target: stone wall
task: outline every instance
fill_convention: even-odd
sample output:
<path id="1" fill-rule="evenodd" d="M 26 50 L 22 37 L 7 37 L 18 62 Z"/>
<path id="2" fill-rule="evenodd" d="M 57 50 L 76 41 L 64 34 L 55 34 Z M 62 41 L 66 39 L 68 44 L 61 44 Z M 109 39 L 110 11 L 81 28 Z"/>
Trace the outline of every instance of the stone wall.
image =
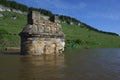
<path id="1" fill-rule="evenodd" d="M 61 25 L 56 22 L 59 20 L 53 20 L 58 18 L 55 16 L 53 17 L 52 15 L 52 21 L 50 21 L 51 18 L 47 20 L 47 18 L 45 18 L 42 16 L 41 16 L 39 12 L 33 11 L 28 14 L 28 23 L 24 28 L 20 34 L 21 38 L 21 54 L 26 55 L 24 54 L 33 55 L 49 54 L 58 54 L 62 53 L 63 50 L 64 52 L 65 43 L 64 38 L 65 40 L 65 36 L 63 32 L 62 31 Z"/>

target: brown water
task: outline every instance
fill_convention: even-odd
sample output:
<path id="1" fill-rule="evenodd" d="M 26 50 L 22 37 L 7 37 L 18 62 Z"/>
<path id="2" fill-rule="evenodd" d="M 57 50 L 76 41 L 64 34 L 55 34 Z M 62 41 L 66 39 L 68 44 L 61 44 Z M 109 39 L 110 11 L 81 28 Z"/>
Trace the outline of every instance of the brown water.
<path id="1" fill-rule="evenodd" d="M 87 49 L 81 50 L 75 49 L 73 50 L 67 50 L 64 52 L 64 56 L 34 56 L 30 57 L 30 56 L 11 55 L 1 55 L 0 58 L 0 80 L 120 80 L 120 49 Z"/>

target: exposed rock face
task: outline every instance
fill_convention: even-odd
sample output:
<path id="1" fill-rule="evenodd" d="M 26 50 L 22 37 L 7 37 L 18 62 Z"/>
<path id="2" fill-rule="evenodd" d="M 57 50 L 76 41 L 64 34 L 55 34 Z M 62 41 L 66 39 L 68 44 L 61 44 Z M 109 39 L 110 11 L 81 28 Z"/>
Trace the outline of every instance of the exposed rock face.
<path id="1" fill-rule="evenodd" d="M 33 11 L 29 13 L 28 16 L 28 23 L 24 28 L 20 34 L 21 38 L 21 54 L 37 55 L 46 54 L 58 54 L 63 52 L 61 51 L 64 51 L 65 42 L 64 40 L 65 36 L 63 32 L 62 31 L 61 25 L 59 25 L 56 19 L 57 19 L 57 16 L 51 17 L 53 18 L 52 21 L 46 19 L 46 17 L 41 16 L 39 12 Z"/>
<path id="2" fill-rule="evenodd" d="M 4 15 L 0 13 L 0 17 L 4 17 Z"/>
<path id="3" fill-rule="evenodd" d="M 3 11 L 1 12 L 5 11 L 18 13 L 23 14 L 27 14 L 27 12 L 25 12 L 18 10 L 7 7 L 6 7 L 2 5 L 0 5 L 0 11 Z"/>
<path id="4" fill-rule="evenodd" d="M 6 11 L 7 10 L 6 7 L 5 7 L 1 5 L 0 6 L 0 11 Z"/>

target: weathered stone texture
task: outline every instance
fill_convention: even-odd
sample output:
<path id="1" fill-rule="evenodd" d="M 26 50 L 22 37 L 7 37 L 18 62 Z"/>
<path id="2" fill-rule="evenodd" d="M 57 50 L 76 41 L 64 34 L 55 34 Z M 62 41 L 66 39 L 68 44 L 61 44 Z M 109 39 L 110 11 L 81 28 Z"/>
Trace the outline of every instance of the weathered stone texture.
<path id="1" fill-rule="evenodd" d="M 43 15 L 42 17 L 39 12 L 33 11 L 29 13 L 28 16 L 28 23 L 24 28 L 20 34 L 21 38 L 21 54 L 37 55 L 46 54 L 58 54 L 63 52 L 61 51 L 64 51 L 65 42 L 64 40 L 65 36 L 63 32 L 62 31 L 61 25 L 56 22 L 59 20 L 54 20 L 54 19 L 58 19 L 55 15 L 55 18 L 53 18 L 53 16 L 52 15 L 53 21 L 49 21 L 50 20 L 47 16 L 47 18 L 45 16 L 45 19 Z M 48 20 L 47 19 L 48 18 Z"/>
<path id="2" fill-rule="evenodd" d="M 4 15 L 0 13 L 0 17 L 4 17 Z"/>

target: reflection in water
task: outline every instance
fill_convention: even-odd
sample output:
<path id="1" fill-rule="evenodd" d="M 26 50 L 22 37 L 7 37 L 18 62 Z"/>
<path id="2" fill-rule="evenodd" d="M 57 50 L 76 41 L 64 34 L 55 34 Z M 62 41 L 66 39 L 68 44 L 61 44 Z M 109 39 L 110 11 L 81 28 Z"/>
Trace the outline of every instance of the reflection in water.
<path id="1" fill-rule="evenodd" d="M 63 72 L 62 71 L 62 70 L 64 66 L 64 57 L 62 56 L 44 56 L 44 55 L 40 57 L 39 56 L 29 57 L 21 57 L 20 59 L 21 65 L 19 71 L 19 75 L 20 73 L 19 78 L 20 80 L 24 79 L 25 80 L 62 80 L 64 76 Z"/>
<path id="2" fill-rule="evenodd" d="M 64 56 L 44 56 L 46 55 L 40 56 L 14 56 L 10 55 L 4 56 L 0 56 L 0 80 L 120 80 L 120 49 L 84 49 L 82 50 L 76 49 L 72 50 L 66 50 L 66 53 L 65 51 Z"/>
<path id="3" fill-rule="evenodd" d="M 64 76 L 63 72 L 64 64 L 64 56 L 30 56 L 32 57 L 28 56 L 17 56 L 8 55 L 4 56 L 0 56 L 0 80 L 63 80 Z"/>
<path id="4" fill-rule="evenodd" d="M 86 49 L 88 50 L 84 49 L 86 50 L 74 50 L 68 53 L 66 53 L 65 58 L 65 64 L 67 65 L 65 69 L 65 80 L 120 80 L 120 65 L 119 66 L 118 64 L 120 64 L 120 53 L 120 49 Z M 112 63 L 117 63 L 117 66 L 116 64 L 114 64 Z"/>

